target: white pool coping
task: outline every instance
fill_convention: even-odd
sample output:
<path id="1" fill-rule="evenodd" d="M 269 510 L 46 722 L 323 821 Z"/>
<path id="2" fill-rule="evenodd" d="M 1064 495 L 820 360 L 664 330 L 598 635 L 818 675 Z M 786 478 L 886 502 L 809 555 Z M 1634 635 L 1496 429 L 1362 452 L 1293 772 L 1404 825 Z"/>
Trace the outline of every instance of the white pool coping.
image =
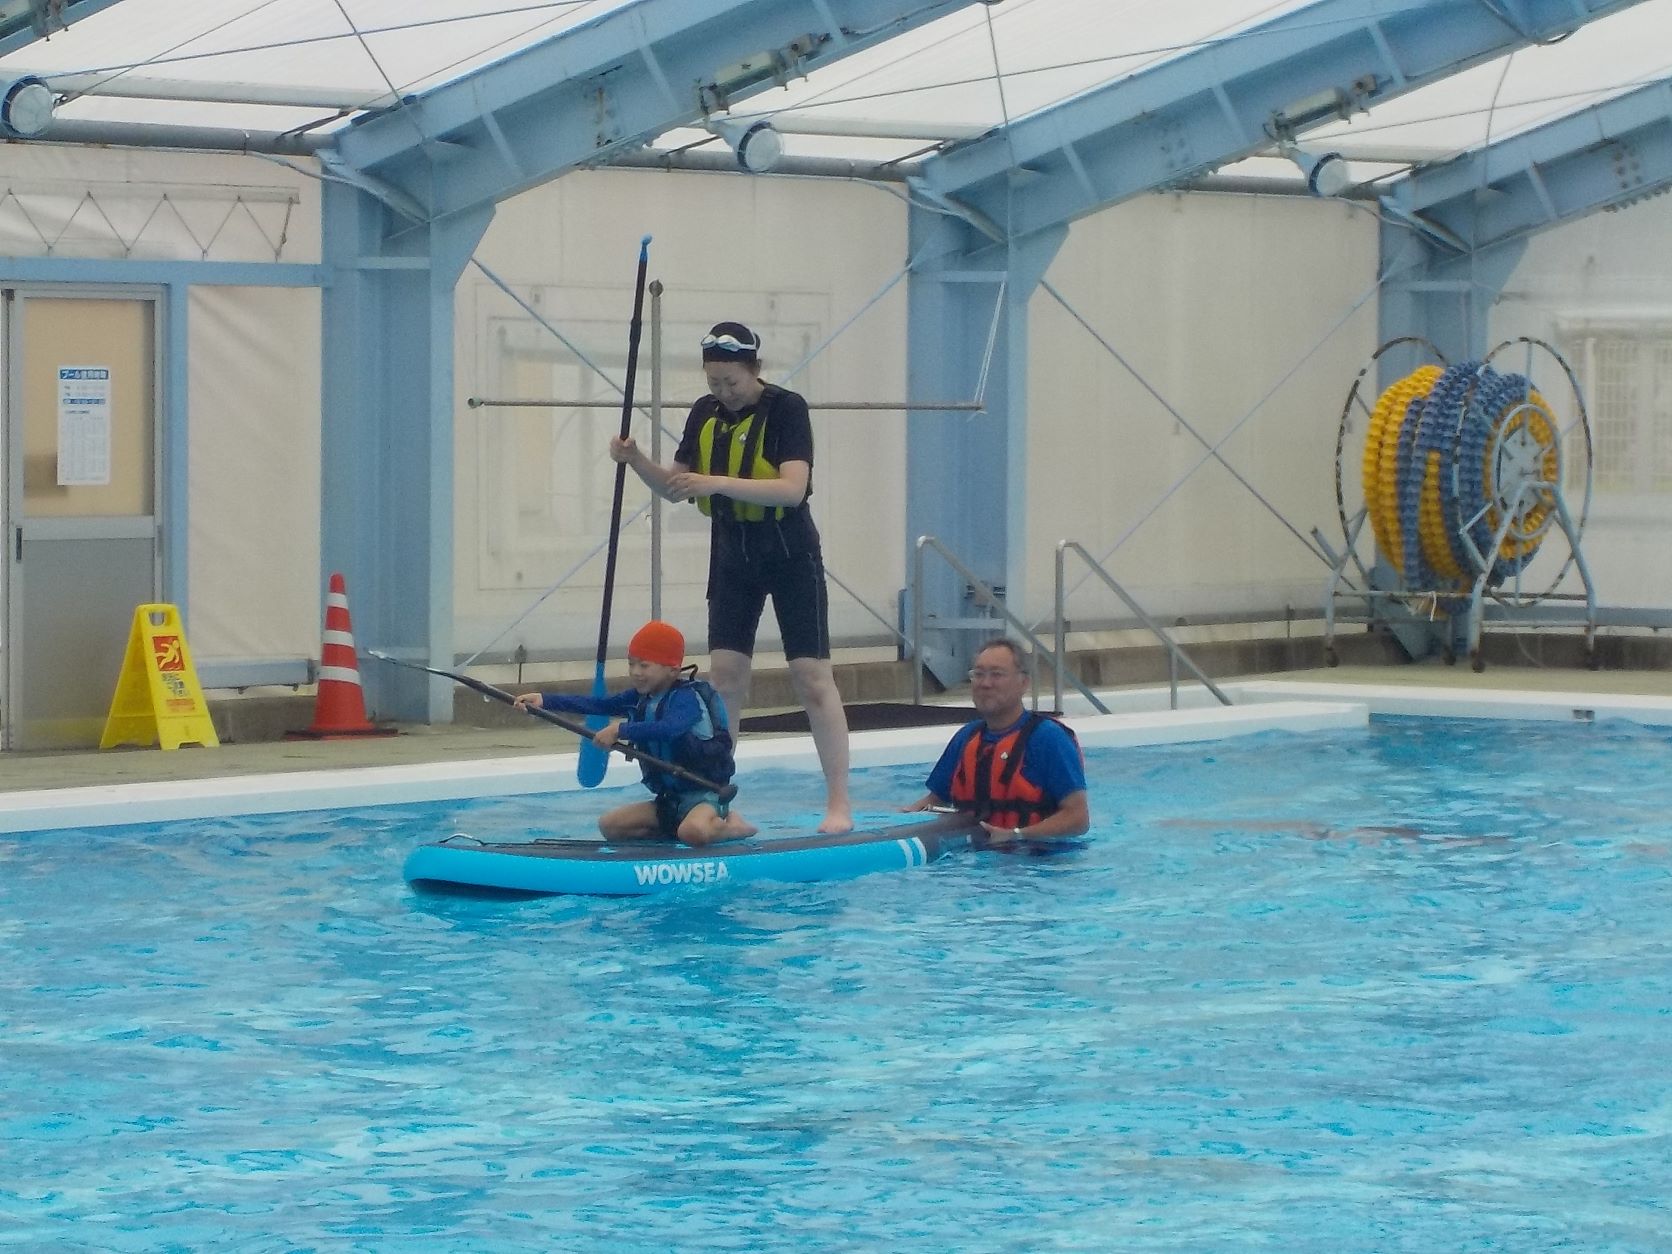
<path id="1" fill-rule="evenodd" d="M 1078 693 L 1064 699 L 1069 720 L 1086 747 L 1121 747 L 1211 740 L 1270 731 L 1306 732 L 1363 728 L 1371 715 L 1566 721 L 1628 720 L 1649 726 L 1672 726 L 1672 697 L 1333 683 L 1297 680 L 1258 680 L 1223 684 L 1236 705 L 1222 707 L 1199 685 L 1180 686 L 1180 710 L 1169 709 L 1167 688 L 1124 689 L 1097 694 L 1113 712 L 1098 716 Z M 0 794 L 0 834 L 168 821 L 568 791 L 577 788 L 575 752 L 488 760 L 454 761 L 19 791 Z M 944 726 L 861 732 L 850 737 L 854 768 L 932 763 L 953 730 Z M 741 770 L 765 765 L 816 773 L 817 762 L 809 736 L 745 740 L 737 751 Z M 604 789 L 628 789 L 638 785 L 638 767 L 613 756 Z"/>
<path id="2" fill-rule="evenodd" d="M 486 760 L 438 762 L 19 791 L 0 794 L 0 834 L 290 812 L 577 790 L 575 752 Z M 1362 728 L 1368 723 L 1369 707 L 1359 701 L 1263 698 L 1248 705 L 1166 709 L 1166 690 L 1150 690 L 1149 709 L 1071 717 L 1072 726 L 1086 747 L 1117 747 L 1213 740 L 1268 731 L 1306 732 Z M 855 768 L 933 763 L 954 729 L 945 726 L 860 732 L 850 737 L 851 762 Z M 737 750 L 740 772 L 758 765 L 817 772 L 817 760 L 809 736 L 745 740 Z M 638 767 L 615 755 L 602 788 L 623 789 L 638 786 Z"/>
<path id="3" fill-rule="evenodd" d="M 1672 726 L 1672 697 L 1571 691 L 1499 690 L 1487 691 L 1412 686 L 1332 684 L 1325 682 L 1266 680 L 1232 684 L 1230 693 L 1236 701 L 1265 702 L 1340 700 L 1365 703 L 1371 714 L 1431 717 L 1505 719 L 1537 721 L 1591 721 L 1622 719 L 1650 726 Z"/>

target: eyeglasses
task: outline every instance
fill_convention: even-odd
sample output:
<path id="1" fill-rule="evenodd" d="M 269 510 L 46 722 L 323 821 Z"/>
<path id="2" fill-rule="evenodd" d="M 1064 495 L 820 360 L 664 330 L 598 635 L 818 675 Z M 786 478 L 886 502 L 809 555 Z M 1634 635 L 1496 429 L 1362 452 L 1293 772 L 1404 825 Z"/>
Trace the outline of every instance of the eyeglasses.
<path id="1" fill-rule="evenodd" d="M 758 336 L 753 342 L 745 341 L 729 333 L 718 335 L 710 334 L 703 337 L 699 343 L 703 349 L 716 348 L 726 352 L 739 353 L 757 353 L 761 346 Z"/>
<path id="2" fill-rule="evenodd" d="M 1003 680 L 1022 673 L 1014 670 L 975 668 L 967 672 L 970 682 L 995 681 Z"/>

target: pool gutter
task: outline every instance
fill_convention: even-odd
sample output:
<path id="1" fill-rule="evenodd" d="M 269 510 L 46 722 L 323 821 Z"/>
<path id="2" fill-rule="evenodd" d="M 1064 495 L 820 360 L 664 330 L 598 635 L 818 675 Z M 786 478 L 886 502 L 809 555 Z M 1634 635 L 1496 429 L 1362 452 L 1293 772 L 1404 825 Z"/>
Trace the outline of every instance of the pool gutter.
<path id="1" fill-rule="evenodd" d="M 0 794 L 0 834 L 71 828 L 92 828 L 193 819 L 481 798 L 577 790 L 575 752 L 485 760 L 451 761 L 14 791 Z M 1175 710 L 1151 708 L 1071 719 L 1083 746 L 1102 748 L 1212 740 L 1270 731 L 1307 732 L 1365 727 L 1369 714 L 1366 704 L 1349 700 L 1261 700 L 1256 703 Z M 849 743 L 854 768 L 933 763 L 953 731 L 944 726 L 854 733 Z M 768 767 L 817 772 L 817 759 L 809 736 L 746 739 L 738 749 L 739 768 Z M 639 769 L 619 756 L 613 758 L 602 788 L 625 789 L 638 786 Z"/>

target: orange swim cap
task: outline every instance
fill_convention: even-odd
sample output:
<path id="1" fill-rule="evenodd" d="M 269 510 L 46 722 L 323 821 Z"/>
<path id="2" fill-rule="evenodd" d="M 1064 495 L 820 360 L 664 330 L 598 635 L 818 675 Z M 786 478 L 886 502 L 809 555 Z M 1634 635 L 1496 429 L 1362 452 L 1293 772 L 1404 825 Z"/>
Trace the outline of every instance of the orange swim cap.
<path id="1" fill-rule="evenodd" d="M 669 623 L 653 619 L 638 630 L 629 642 L 628 657 L 678 669 L 684 661 L 684 640 L 681 632 Z"/>

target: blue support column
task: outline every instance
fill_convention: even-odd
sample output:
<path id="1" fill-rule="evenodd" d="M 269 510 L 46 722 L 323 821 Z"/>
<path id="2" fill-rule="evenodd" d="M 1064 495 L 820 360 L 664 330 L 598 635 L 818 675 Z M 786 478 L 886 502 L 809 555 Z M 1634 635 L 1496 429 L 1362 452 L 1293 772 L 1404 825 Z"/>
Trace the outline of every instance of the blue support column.
<path id="1" fill-rule="evenodd" d="M 160 307 L 162 415 L 159 425 L 161 473 L 159 505 L 161 588 L 164 601 L 178 607 L 189 629 L 190 622 L 189 571 L 189 501 L 190 489 L 189 420 L 189 285 L 182 280 L 165 284 Z"/>
<path id="2" fill-rule="evenodd" d="M 1489 350 L 1489 314 L 1524 252 L 1527 239 L 1514 239 L 1479 252 L 1460 256 L 1436 245 L 1394 220 L 1384 220 L 1380 234 L 1382 270 L 1388 276 L 1379 295 L 1380 339 L 1385 340 L 1407 335 L 1428 338 L 1452 363 L 1479 358 Z M 1383 389 L 1421 364 L 1420 353 L 1397 349 L 1381 358 L 1379 384 Z"/>
<path id="3" fill-rule="evenodd" d="M 948 216 L 914 207 L 910 220 L 910 252 L 914 260 L 908 288 L 908 398 L 926 403 L 968 399 L 976 394 L 996 315 L 993 359 L 985 381 L 985 411 L 977 414 L 913 411 L 907 415 L 907 570 L 909 579 L 918 536 L 933 534 L 981 578 L 1019 604 L 1027 576 L 1028 303 L 1068 231 L 1064 226 L 1000 244 Z M 963 579 L 932 555 L 925 563 L 924 613 L 940 620 L 968 618 L 974 612 Z M 923 662 L 942 683 L 957 683 L 969 662 L 975 632 L 942 630 L 926 633 Z"/>
<path id="4" fill-rule="evenodd" d="M 324 571 L 345 574 L 357 645 L 447 667 L 453 660 L 454 287 L 493 215 L 488 206 L 426 223 L 408 223 L 365 192 L 327 182 L 324 197 L 327 282 L 323 298 L 322 551 Z M 452 718 L 452 692 L 447 685 L 387 665 L 361 666 L 369 710 L 378 718 L 444 723 Z"/>

